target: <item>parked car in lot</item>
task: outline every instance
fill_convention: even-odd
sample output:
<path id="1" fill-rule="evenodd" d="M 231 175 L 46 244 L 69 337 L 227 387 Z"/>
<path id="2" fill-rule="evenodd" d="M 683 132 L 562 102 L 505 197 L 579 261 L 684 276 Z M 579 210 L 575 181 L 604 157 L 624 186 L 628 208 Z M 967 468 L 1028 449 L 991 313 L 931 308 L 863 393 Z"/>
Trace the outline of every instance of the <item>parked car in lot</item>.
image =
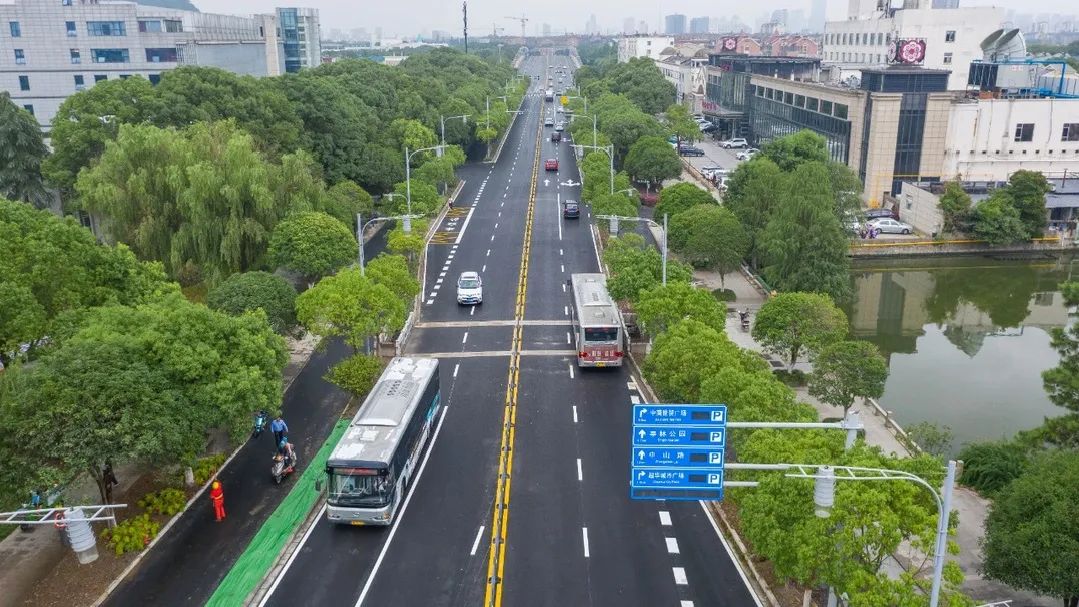
<path id="1" fill-rule="evenodd" d="M 761 151 L 756 148 L 748 148 L 736 154 L 736 159 L 742 161 L 750 160 L 757 154 Z"/>
<path id="2" fill-rule="evenodd" d="M 709 133 L 717 129 L 716 125 L 709 122 L 700 123 L 699 128 L 700 126 L 700 131 L 705 133 Z"/>
<path id="3" fill-rule="evenodd" d="M 553 158 L 545 160 L 545 171 L 557 171 L 559 166 L 558 160 Z"/>
<path id="4" fill-rule="evenodd" d="M 705 153 L 703 149 L 691 146 L 682 146 L 678 148 L 678 153 L 683 156 L 703 157 Z"/>
<path id="5" fill-rule="evenodd" d="M 904 234 L 911 234 L 914 228 L 909 224 L 894 219 L 886 218 L 879 218 L 871 220 L 866 223 L 867 227 L 878 229 L 881 233 Z"/>
<path id="6" fill-rule="evenodd" d="M 721 147 L 729 149 L 734 148 L 744 148 L 748 147 L 748 141 L 744 138 L 732 138 L 721 142 L 720 145 Z"/>
<path id="7" fill-rule="evenodd" d="M 580 218 L 580 209 L 578 201 L 566 200 L 563 205 L 563 218 Z"/>
<path id="8" fill-rule="evenodd" d="M 474 271 L 465 271 L 461 273 L 457 282 L 457 302 L 460 304 L 471 304 L 476 305 L 482 303 L 483 296 L 482 291 L 482 281 L 478 273 Z"/>
<path id="9" fill-rule="evenodd" d="M 864 211 L 864 215 L 868 220 L 883 218 L 895 219 L 898 220 L 899 218 L 892 209 L 884 207 L 880 208 L 868 209 Z"/>

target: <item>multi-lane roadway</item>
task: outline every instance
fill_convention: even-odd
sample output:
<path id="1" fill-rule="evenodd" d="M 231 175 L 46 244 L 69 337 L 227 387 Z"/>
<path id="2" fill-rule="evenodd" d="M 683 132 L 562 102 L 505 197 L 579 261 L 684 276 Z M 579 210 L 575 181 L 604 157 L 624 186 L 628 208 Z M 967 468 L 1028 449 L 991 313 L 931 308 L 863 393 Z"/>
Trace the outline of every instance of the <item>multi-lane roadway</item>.
<path id="1" fill-rule="evenodd" d="M 641 502 L 628 499 L 630 408 L 641 397 L 629 368 L 580 371 L 576 366 L 570 338 L 568 279 L 571 273 L 600 271 L 587 209 L 579 219 L 562 219 L 560 202 L 580 195 L 570 142 L 553 143 L 542 118 L 554 108 L 543 96 L 549 66 L 571 65 L 567 56 L 529 57 L 521 72 L 537 76 L 496 163 L 469 165 L 460 173 L 466 185 L 429 246 L 421 318 L 406 346 L 409 354 L 439 357 L 444 406 L 431 447 L 418 470 L 417 480 L 391 528 L 336 527 L 321 519 L 310 529 L 263 603 L 268 605 L 535 606 L 752 606 L 758 604 L 700 502 Z M 474 307 L 458 306 L 455 297 L 455 278 L 466 269 L 480 272 L 484 285 L 484 303 Z M 543 160 L 558 158 L 560 171 L 544 171 Z"/>

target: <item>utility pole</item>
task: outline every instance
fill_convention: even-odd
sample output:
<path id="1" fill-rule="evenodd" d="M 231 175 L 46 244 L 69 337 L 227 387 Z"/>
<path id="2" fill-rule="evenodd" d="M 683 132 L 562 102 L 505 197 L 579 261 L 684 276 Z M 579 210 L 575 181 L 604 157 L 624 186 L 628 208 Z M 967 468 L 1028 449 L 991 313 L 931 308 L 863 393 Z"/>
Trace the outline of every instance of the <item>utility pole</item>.
<path id="1" fill-rule="evenodd" d="M 464 46 L 464 53 L 467 54 L 468 52 L 468 25 L 467 4 L 467 0 L 465 0 L 462 5 L 463 17 L 463 24 Z"/>

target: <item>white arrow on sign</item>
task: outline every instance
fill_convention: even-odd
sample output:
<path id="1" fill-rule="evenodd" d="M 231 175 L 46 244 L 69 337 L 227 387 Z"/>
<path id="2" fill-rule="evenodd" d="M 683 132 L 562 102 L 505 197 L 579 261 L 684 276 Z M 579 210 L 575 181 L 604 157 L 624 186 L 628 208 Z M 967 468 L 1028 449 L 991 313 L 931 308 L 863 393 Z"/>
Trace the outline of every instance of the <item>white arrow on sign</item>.
<path id="1" fill-rule="evenodd" d="M 642 459 L 643 460 L 645 456 L 645 454 L 642 449 L 638 453 L 638 459 Z"/>
<path id="2" fill-rule="evenodd" d="M 643 408 L 639 410 L 639 417 L 643 417 L 646 415 L 647 411 L 647 409 L 645 408 Z"/>
<path id="3" fill-rule="evenodd" d="M 642 429 L 638 432 L 639 436 L 642 440 L 646 435 L 646 432 Z"/>

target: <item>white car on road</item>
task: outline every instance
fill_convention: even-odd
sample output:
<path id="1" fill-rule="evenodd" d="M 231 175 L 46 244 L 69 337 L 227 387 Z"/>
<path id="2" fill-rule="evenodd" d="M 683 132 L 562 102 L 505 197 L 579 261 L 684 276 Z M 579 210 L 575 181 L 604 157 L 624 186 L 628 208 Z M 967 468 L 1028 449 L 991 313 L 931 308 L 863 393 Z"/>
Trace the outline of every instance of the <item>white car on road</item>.
<path id="1" fill-rule="evenodd" d="M 744 148 L 748 147 L 748 141 L 744 138 L 731 138 L 720 143 L 721 147 L 729 149 L 734 148 Z"/>
<path id="2" fill-rule="evenodd" d="M 478 273 L 474 271 L 465 271 L 461 273 L 457 282 L 457 302 L 460 304 L 481 304 L 483 299 L 482 286 L 482 281 Z"/>
<path id="3" fill-rule="evenodd" d="M 749 160 L 753 158 L 754 156 L 760 152 L 760 150 L 756 148 L 749 148 L 736 154 L 736 159 L 742 161 Z"/>

